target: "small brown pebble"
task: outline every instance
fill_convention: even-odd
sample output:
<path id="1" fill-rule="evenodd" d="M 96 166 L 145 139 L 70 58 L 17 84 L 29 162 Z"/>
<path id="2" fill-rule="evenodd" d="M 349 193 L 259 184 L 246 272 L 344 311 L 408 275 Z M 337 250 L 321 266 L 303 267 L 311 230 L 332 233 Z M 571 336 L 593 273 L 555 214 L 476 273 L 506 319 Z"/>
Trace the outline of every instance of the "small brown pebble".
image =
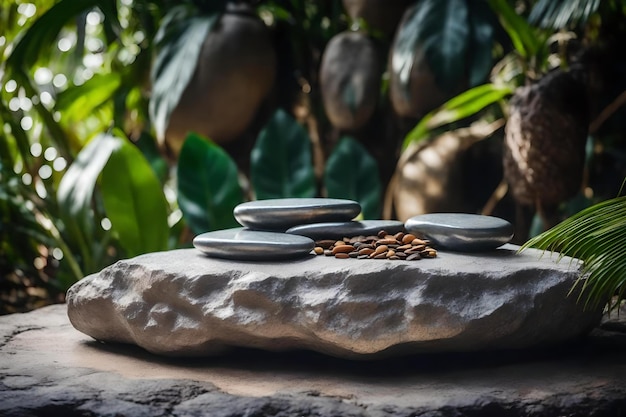
<path id="1" fill-rule="evenodd" d="M 373 256 L 373 259 L 386 259 L 386 253 L 380 253 Z M 372 255 L 369 256 L 372 257 Z"/>
<path id="2" fill-rule="evenodd" d="M 380 230 L 377 235 L 379 239 L 380 237 L 381 239 L 385 237 L 386 235 L 387 237 L 387 232 L 383 230 Z"/>
<path id="3" fill-rule="evenodd" d="M 394 244 L 398 244 L 398 242 L 395 238 L 391 237 L 392 238 L 387 238 L 381 239 L 376 242 L 376 245 L 385 245 Z"/>
<path id="4" fill-rule="evenodd" d="M 365 236 L 359 235 L 360 236 L 355 236 L 350 238 L 349 241 L 349 243 L 353 244 L 358 242 L 362 242 L 365 240 Z"/>
<path id="5" fill-rule="evenodd" d="M 342 253 L 348 253 L 354 251 L 354 247 L 351 245 L 344 244 L 340 245 L 337 245 L 332 248 L 332 252 L 333 254 Z"/>
<path id="6" fill-rule="evenodd" d="M 334 254 L 335 258 L 340 259 L 345 259 L 349 258 L 349 257 L 348 253 L 343 252 L 339 252 L 339 253 Z"/>
<path id="7" fill-rule="evenodd" d="M 314 251 L 316 255 L 322 255 L 324 253 L 324 249 L 322 247 L 318 246 L 316 246 L 315 248 L 314 246 Z"/>
<path id="8" fill-rule="evenodd" d="M 400 257 L 398 258 L 405 259 L 408 255 L 406 253 L 402 252 L 396 252 L 396 255 L 394 256 Z"/>
<path id="9" fill-rule="evenodd" d="M 409 233 L 409 234 L 404 235 L 404 236 L 402 239 L 402 243 L 405 244 L 409 244 L 417 237 L 414 235 Z"/>
<path id="10" fill-rule="evenodd" d="M 408 244 L 403 244 L 405 245 L 398 246 L 395 250 L 402 251 L 408 250 L 412 248 L 412 245 Z"/>
<path id="11" fill-rule="evenodd" d="M 378 240 L 379 239 L 378 236 L 377 236 L 369 235 L 371 236 L 367 236 L 365 240 L 366 242 L 370 242 L 371 243 Z"/>
<path id="12" fill-rule="evenodd" d="M 389 248 L 385 245 L 380 245 L 375 249 L 374 254 L 380 254 L 386 252 L 388 249 Z"/>
<path id="13" fill-rule="evenodd" d="M 396 253 L 393 249 L 389 249 L 386 254 L 386 257 L 389 258 L 396 255 Z"/>
<path id="14" fill-rule="evenodd" d="M 342 240 L 337 240 L 334 244 L 334 246 L 347 245 L 345 244 L 347 243 Z"/>
<path id="15" fill-rule="evenodd" d="M 369 255 L 374 252 L 374 249 L 370 248 L 362 248 L 357 252 L 361 255 Z"/>
<path id="16" fill-rule="evenodd" d="M 392 236 L 397 240 L 399 241 L 403 241 L 402 240 L 404 236 L 404 233 L 403 232 L 399 232 Z"/>
<path id="17" fill-rule="evenodd" d="M 393 256 L 391 256 L 387 259 L 393 260 L 397 260 L 401 259 L 401 258 L 395 255 Z"/>
<path id="18" fill-rule="evenodd" d="M 335 241 L 336 240 L 320 240 L 316 242 L 316 245 L 321 247 L 324 249 L 328 249 L 334 245 Z"/>
<path id="19" fill-rule="evenodd" d="M 409 261 L 417 260 L 421 259 L 421 255 L 418 253 L 414 253 L 406 257 L 406 260 Z"/>
<path id="20" fill-rule="evenodd" d="M 417 238 L 410 243 L 415 246 L 420 245 L 426 245 L 427 243 L 427 242 L 421 239 Z"/>
<path id="21" fill-rule="evenodd" d="M 369 248 L 370 249 L 374 249 L 374 245 L 367 243 L 363 243 L 358 247 L 361 249 Z"/>

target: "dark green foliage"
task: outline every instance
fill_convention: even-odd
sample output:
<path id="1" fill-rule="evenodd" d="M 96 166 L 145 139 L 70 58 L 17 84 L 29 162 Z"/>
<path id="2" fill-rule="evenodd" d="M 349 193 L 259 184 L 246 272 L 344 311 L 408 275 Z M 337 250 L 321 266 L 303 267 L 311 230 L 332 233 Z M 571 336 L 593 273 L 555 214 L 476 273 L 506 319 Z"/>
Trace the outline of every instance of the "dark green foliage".
<path id="1" fill-rule="evenodd" d="M 126 252 L 126 256 L 132 257 L 143 253 L 166 250 L 168 242 L 169 228 L 167 222 L 167 204 L 159 181 L 149 164 L 136 147 L 123 138 L 113 138 L 114 144 L 111 155 L 102 172 L 101 189 L 104 206 L 107 216 L 111 222 L 113 231 L 118 234 L 120 243 Z"/>
<path id="2" fill-rule="evenodd" d="M 178 203 L 187 223 L 195 234 L 238 226 L 232 214 L 234 207 L 243 201 L 243 194 L 238 182 L 238 172 L 235 163 L 221 147 L 196 134 L 190 134 L 186 139 L 180 153 L 177 173 L 178 189 Z"/>
<path id="3" fill-rule="evenodd" d="M 362 208 L 362 214 L 365 219 L 380 219 L 380 212 L 382 188 L 377 163 L 364 147 L 352 137 L 343 137 L 339 142 L 328 159 L 325 169 L 324 177 L 327 196 L 331 198 L 337 198 L 350 199 L 359 202 Z"/>
<path id="4" fill-rule="evenodd" d="M 283 110 L 279 109 L 258 136 L 257 141 L 251 154 L 251 180 L 257 199 L 283 198 L 294 197 L 314 197 L 316 193 L 315 178 L 312 162 L 311 143 L 306 130 L 290 115 Z"/>

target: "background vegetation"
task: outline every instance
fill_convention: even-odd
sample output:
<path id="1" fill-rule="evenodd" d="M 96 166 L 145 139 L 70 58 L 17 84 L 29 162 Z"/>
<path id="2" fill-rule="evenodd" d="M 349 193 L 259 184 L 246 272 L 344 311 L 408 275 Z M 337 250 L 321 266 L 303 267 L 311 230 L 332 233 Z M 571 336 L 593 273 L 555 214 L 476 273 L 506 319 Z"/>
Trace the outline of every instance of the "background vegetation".
<path id="1" fill-rule="evenodd" d="M 21 311 L 61 300 L 71 283 L 120 259 L 146 252 L 188 246 L 196 233 L 234 226 L 231 209 L 240 202 L 257 198 L 325 196 L 360 200 L 365 218 L 404 218 L 427 211 L 463 211 L 498 215 L 515 222 L 518 244 L 585 208 L 617 196 L 626 171 L 623 103 L 626 99 L 626 4 L 620 0 L 574 0 L 560 3 L 544 0 L 293 1 L 267 0 L 249 2 L 141 0 L 0 1 L 0 304 L 2 313 Z M 528 172 L 541 173 L 530 202 L 523 198 L 528 186 L 506 169 L 508 140 L 518 131 L 543 158 L 528 161 Z M 552 161 L 577 159 L 566 155 L 572 146 L 556 133 L 571 130 L 570 136 L 582 135 L 583 163 L 573 168 Z M 611 284 L 597 287 L 598 299 L 624 290 L 622 261 L 610 275 Z M 545 191 L 557 188 L 560 180 L 573 182 L 574 192 L 547 199 Z M 607 246 L 594 246 L 606 256 L 624 239 L 622 227 Z M 575 81 L 585 102 L 578 108 L 568 107 Z M 535 85 L 543 108 L 523 99 Z M 552 240 L 544 246 L 585 257 Z M 559 73 L 573 75 L 570 84 L 559 84 Z M 534 114 L 522 117 L 520 125 L 513 125 L 511 114 Z M 245 50 L 253 37 L 260 42 L 252 51 Z M 605 217 L 601 223 L 622 221 L 617 216 Z M 539 134 L 527 126 L 548 126 Z M 236 86 L 244 85 L 246 95 L 237 95 Z M 527 164 L 509 159 L 509 167 Z M 560 116 L 585 115 L 568 121 Z"/>

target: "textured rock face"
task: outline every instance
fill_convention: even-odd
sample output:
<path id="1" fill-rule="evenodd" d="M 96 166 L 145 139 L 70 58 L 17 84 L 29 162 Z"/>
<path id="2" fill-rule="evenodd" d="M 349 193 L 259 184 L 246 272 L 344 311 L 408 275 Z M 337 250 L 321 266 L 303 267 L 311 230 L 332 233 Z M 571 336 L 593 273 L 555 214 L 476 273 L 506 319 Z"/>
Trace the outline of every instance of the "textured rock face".
<path id="1" fill-rule="evenodd" d="M 411 353 L 519 348 L 564 341 L 584 335 L 600 321 L 600 311 L 584 311 L 574 296 L 566 297 L 579 273 L 577 265 L 567 259 L 555 264 L 547 254 L 540 259 L 540 252 L 532 250 L 517 255 L 515 246 L 507 246 L 481 255 L 440 252 L 437 258 L 416 262 L 339 259 L 312 256 L 303 260 L 286 262 L 237 262 L 207 258 L 197 250 L 189 249 L 149 254 L 119 262 L 76 283 L 67 293 L 68 315 L 75 328 L 98 340 L 136 344 L 153 353 L 178 356 L 196 356 L 216 354 L 231 346 L 251 347 L 274 351 L 308 349 L 340 357 L 363 359 Z"/>

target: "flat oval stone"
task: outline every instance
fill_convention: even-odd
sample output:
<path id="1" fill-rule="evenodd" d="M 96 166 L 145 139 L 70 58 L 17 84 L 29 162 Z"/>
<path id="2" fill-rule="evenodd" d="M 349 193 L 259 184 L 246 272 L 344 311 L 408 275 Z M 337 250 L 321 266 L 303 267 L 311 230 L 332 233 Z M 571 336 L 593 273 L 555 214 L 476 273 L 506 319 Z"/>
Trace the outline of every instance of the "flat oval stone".
<path id="1" fill-rule="evenodd" d="M 318 198 L 287 198 L 283 199 L 275 199 L 261 200 L 243 203 L 234 208 L 234 218 L 243 226 L 253 229 L 275 231 L 284 231 L 294 226 L 303 224 L 325 222 L 341 222 L 350 220 L 357 216 L 361 210 L 360 204 L 356 201 L 340 199 Z"/>
<path id="2" fill-rule="evenodd" d="M 300 225 L 288 229 L 285 233 L 306 236 L 314 240 L 325 239 L 340 239 L 344 237 L 350 237 L 362 235 L 376 235 L 380 230 L 384 230 L 388 233 L 393 234 L 406 231 L 404 225 L 401 221 L 385 220 L 365 220 L 361 221 L 337 222 L 316 223 Z"/>
<path id="3" fill-rule="evenodd" d="M 484 251 L 494 249 L 510 241 L 513 236 L 514 230 L 512 224 L 505 220 L 497 217 L 462 213 L 432 213 L 412 217 L 405 222 L 405 226 L 408 232 L 424 235 L 437 247 L 460 251 Z"/>
<path id="4" fill-rule="evenodd" d="M 302 236 L 263 231 L 256 231 L 243 228 L 232 228 L 204 233 L 194 237 L 193 245 L 210 257 L 237 260 L 268 261 L 292 259 L 302 257 L 310 253 L 314 246 L 314 241 L 309 238 Z"/>

